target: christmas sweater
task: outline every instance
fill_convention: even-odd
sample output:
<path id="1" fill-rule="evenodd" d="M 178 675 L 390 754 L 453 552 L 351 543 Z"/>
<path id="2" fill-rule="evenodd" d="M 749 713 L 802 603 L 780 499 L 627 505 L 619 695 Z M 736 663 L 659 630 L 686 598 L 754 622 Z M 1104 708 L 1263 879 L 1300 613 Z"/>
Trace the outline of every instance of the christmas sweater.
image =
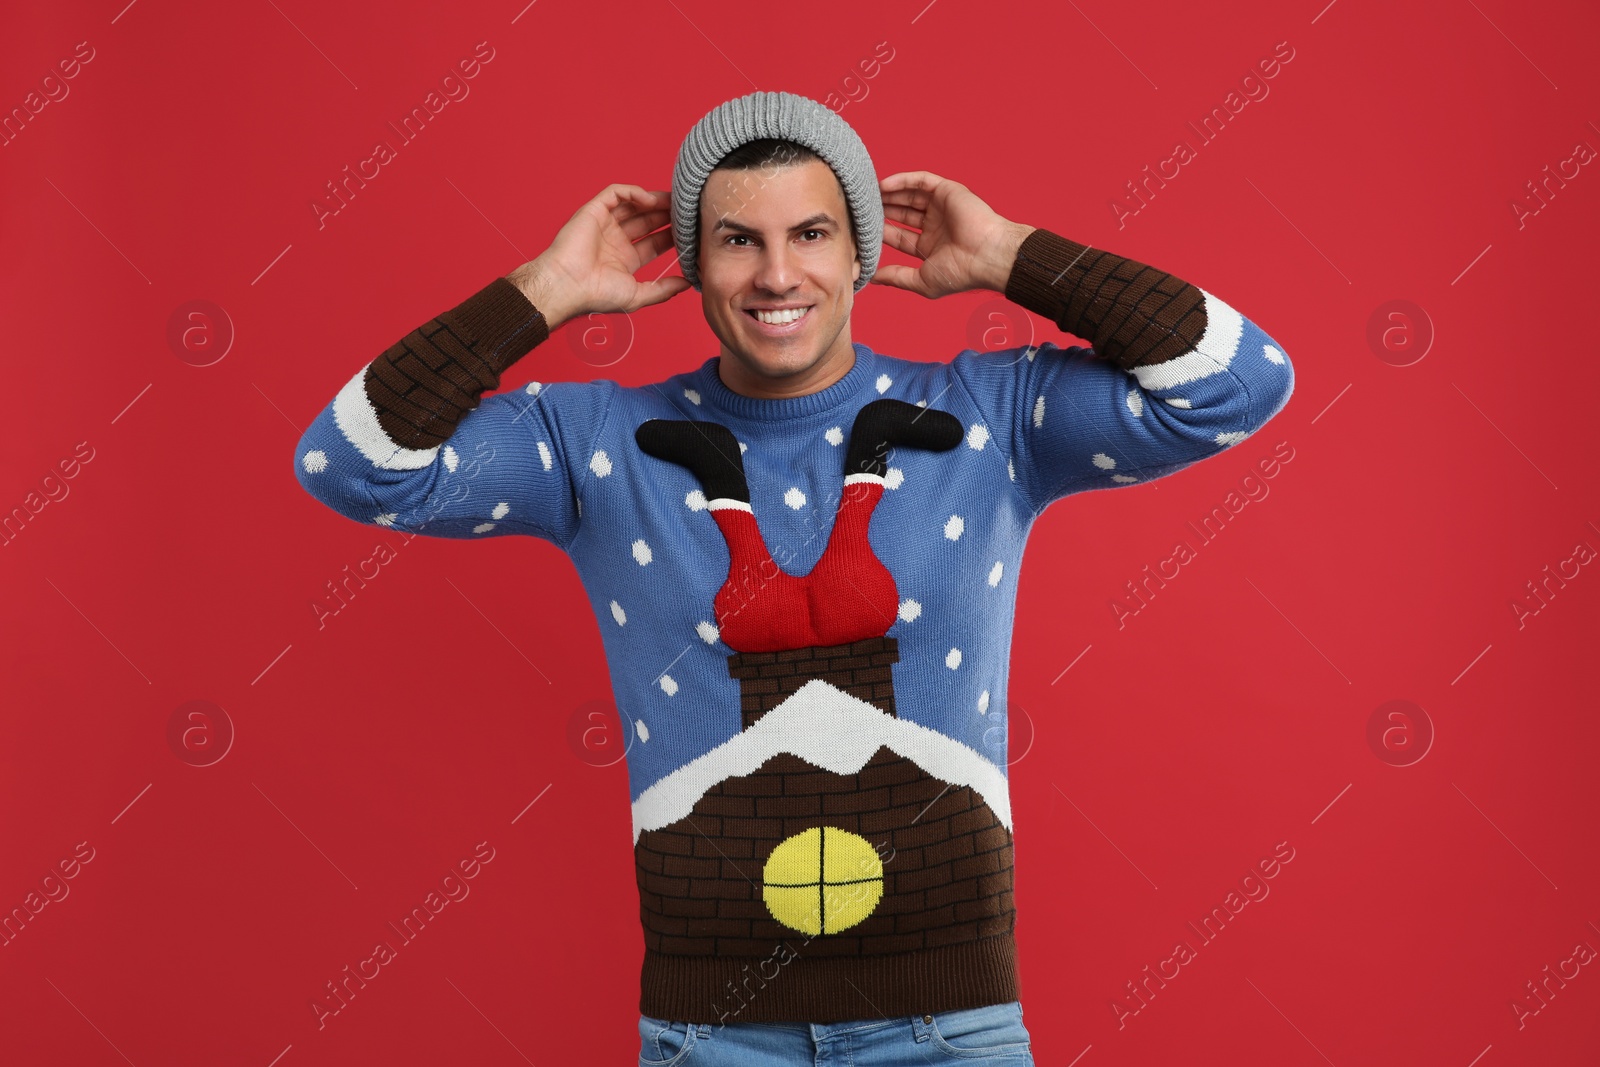
<path id="1" fill-rule="evenodd" d="M 689 1022 L 834 1021 L 971 1008 L 1019 999 L 1005 718 L 1010 645 L 1020 561 L 1032 523 L 1051 503 L 1078 492 L 1142 484 L 1229 449 L 1255 432 L 1288 402 L 1294 374 L 1282 346 L 1218 297 L 1154 268 L 1035 229 L 1020 246 L 1004 295 L 1091 345 L 1043 343 L 926 362 L 888 355 L 857 341 L 849 373 L 812 394 L 771 400 L 732 393 L 718 375 L 719 356 L 650 386 L 541 381 L 491 396 L 505 370 L 549 336 L 542 314 L 504 277 L 414 330 L 349 379 L 296 444 L 294 474 L 310 495 L 353 521 L 462 541 L 525 534 L 559 545 L 577 568 L 602 636 L 616 708 L 631 734 L 626 754 L 644 952 L 640 1012 Z"/>

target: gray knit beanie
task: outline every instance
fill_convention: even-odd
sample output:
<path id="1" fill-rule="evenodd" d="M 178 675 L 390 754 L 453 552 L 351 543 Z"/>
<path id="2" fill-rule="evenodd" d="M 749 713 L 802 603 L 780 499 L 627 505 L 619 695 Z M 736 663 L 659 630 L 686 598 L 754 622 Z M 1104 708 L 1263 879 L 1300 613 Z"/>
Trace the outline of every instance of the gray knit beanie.
<path id="1" fill-rule="evenodd" d="M 716 106 L 691 129 L 683 142 L 674 169 L 671 194 L 671 219 L 682 273 L 696 291 L 702 289 L 696 266 L 700 202 L 705 183 L 717 163 L 733 149 L 763 137 L 789 140 L 813 150 L 834 170 L 853 216 L 861 273 L 854 285 L 855 292 L 867 285 L 877 268 L 881 247 L 884 215 L 878 179 L 866 147 L 851 126 L 830 109 L 809 98 L 786 92 L 758 91 Z"/>

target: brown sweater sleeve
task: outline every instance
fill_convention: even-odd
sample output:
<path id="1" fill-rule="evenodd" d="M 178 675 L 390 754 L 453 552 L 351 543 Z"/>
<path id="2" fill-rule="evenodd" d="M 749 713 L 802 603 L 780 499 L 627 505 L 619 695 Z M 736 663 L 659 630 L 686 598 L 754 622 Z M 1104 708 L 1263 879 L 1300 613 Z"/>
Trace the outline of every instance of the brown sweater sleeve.
<path id="1" fill-rule="evenodd" d="M 1163 362 L 1194 349 L 1208 325 L 1203 295 L 1196 287 L 1162 271 L 1105 251 L 1093 249 L 1038 227 L 1026 237 L 1019 248 L 1004 295 L 1025 308 L 1051 320 L 1063 331 L 1088 340 L 1096 353 L 1106 357 L 1124 369 Z"/>
<path id="2" fill-rule="evenodd" d="M 542 314 L 513 283 L 500 276 L 456 307 L 441 314 L 406 335 L 371 363 L 364 376 L 365 391 L 386 434 L 400 447 L 422 450 L 440 445 L 451 436 L 460 420 L 479 404 L 482 394 L 497 388 L 501 375 L 517 360 L 548 338 L 548 327 Z"/>

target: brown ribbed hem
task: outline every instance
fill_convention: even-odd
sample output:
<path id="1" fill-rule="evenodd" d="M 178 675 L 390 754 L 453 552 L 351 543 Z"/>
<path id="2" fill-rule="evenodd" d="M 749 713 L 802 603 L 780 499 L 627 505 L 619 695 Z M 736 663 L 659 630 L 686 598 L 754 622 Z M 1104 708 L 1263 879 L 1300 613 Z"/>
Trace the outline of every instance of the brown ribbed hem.
<path id="1" fill-rule="evenodd" d="M 1080 266 L 1091 248 L 1037 227 L 1024 240 L 1019 248 L 1004 293 L 1006 298 L 1066 329 L 1062 323 L 1067 311 L 1069 295 L 1076 286 L 1077 278 L 1068 279 L 1063 276 L 1075 266 Z"/>
<path id="2" fill-rule="evenodd" d="M 1196 287 L 1168 273 L 1131 259 L 1086 246 L 1040 228 L 1031 232 L 1020 246 L 1004 293 L 1007 298 L 1055 323 L 1063 331 L 1088 340 L 1097 354 L 1106 357 L 1124 369 L 1161 363 L 1193 350 L 1208 327 L 1203 293 Z"/>
<path id="3" fill-rule="evenodd" d="M 697 1023 L 768 1022 L 798 1021 L 824 1023 L 918 1015 L 988 1006 L 1020 999 L 1014 935 L 1008 933 L 979 940 L 900 954 L 860 956 L 807 956 L 805 939 L 796 938 L 770 956 L 755 958 L 665 955 L 646 950 L 641 977 L 640 1013 L 656 1018 Z"/>
<path id="4" fill-rule="evenodd" d="M 439 318 L 458 332 L 485 361 L 497 375 L 502 374 L 519 359 L 548 338 L 549 330 L 544 316 L 513 283 L 504 277 L 497 277 L 481 290 Z"/>
<path id="5" fill-rule="evenodd" d="M 368 365 L 363 388 L 377 415 L 380 427 L 397 446 L 412 449 L 433 448 L 448 440 L 465 414 L 477 407 L 483 393 L 497 388 L 501 375 L 519 358 L 548 338 L 549 330 L 542 314 L 513 283 L 500 276 L 466 300 L 411 332 Z"/>

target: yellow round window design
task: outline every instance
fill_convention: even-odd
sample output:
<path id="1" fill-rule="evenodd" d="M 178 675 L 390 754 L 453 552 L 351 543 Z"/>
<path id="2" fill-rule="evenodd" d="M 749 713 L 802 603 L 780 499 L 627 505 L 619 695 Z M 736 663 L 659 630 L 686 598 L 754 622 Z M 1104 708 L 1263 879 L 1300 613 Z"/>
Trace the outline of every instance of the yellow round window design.
<path id="1" fill-rule="evenodd" d="M 807 829 L 782 841 L 770 853 L 763 871 L 763 899 L 772 916 L 785 926 L 812 935 L 838 932 L 860 923 L 873 912 L 883 895 L 883 865 L 880 855 L 865 838 L 834 826 Z"/>

